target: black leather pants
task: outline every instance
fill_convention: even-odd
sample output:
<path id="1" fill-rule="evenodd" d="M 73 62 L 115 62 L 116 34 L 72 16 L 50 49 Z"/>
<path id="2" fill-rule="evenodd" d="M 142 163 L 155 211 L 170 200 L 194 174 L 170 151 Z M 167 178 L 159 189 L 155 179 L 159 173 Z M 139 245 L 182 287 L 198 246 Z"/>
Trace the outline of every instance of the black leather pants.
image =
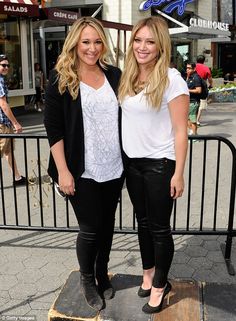
<path id="1" fill-rule="evenodd" d="M 70 197 L 70 201 L 78 221 L 80 229 L 77 240 L 76 250 L 81 272 L 87 274 L 103 274 L 107 275 L 107 271 L 113 235 L 116 209 L 121 190 L 123 185 L 124 179 L 123 174 L 121 178 L 112 180 L 107 182 L 98 183 L 90 179 L 80 178 L 78 182 L 76 182 L 76 191 L 75 195 Z"/>
<path id="2" fill-rule="evenodd" d="M 174 252 L 174 246 L 170 224 L 170 220 L 173 204 L 173 200 L 170 195 L 170 181 L 175 169 L 175 161 L 167 159 L 132 158 L 127 161 L 126 177 L 127 187 L 131 200 L 135 210 L 138 224 L 138 233 L 143 269 L 149 269 L 155 266 L 155 274 L 153 282 L 153 287 L 164 287 L 166 283 Z"/>

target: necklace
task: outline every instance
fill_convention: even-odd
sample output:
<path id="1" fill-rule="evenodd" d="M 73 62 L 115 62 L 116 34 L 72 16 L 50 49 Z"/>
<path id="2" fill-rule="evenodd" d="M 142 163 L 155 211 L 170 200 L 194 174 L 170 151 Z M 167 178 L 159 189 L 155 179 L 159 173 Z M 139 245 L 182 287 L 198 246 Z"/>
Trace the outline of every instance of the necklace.
<path id="1" fill-rule="evenodd" d="M 100 75 L 97 75 L 97 73 L 94 77 L 94 79 L 96 82 L 100 79 Z"/>
<path id="2" fill-rule="evenodd" d="M 147 85 L 147 81 L 138 81 L 134 86 L 134 90 L 135 94 L 137 94 L 141 92 L 146 86 Z"/>
<path id="3" fill-rule="evenodd" d="M 85 71 L 81 73 L 80 72 L 80 76 L 83 82 L 83 79 L 86 83 L 86 79 L 88 81 L 92 81 L 97 82 L 99 81 L 101 77 L 100 71 L 98 68 L 98 70 L 90 72 L 85 72 Z"/>

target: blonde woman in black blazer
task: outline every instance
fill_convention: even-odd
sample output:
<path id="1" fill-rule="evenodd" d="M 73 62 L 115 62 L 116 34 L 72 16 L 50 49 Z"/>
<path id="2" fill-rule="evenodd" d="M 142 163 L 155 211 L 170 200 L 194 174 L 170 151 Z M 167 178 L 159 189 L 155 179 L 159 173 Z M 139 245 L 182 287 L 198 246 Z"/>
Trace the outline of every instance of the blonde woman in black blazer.
<path id="1" fill-rule="evenodd" d="M 119 69 L 107 64 L 106 55 L 108 49 L 106 37 L 101 23 L 93 17 L 85 17 L 76 21 L 72 27 L 67 37 L 55 68 L 51 73 L 45 97 L 45 117 L 44 121 L 49 141 L 51 152 L 48 173 L 58 183 L 61 191 L 68 196 L 78 221 L 80 229 L 77 240 L 77 254 L 80 267 L 82 291 L 89 306 L 97 310 L 103 309 L 104 299 L 111 299 L 114 295 L 114 290 L 108 278 L 108 266 L 113 234 L 116 208 L 123 182 L 123 167 L 121 155 L 119 127 L 119 109 L 116 94 L 121 73 Z"/>

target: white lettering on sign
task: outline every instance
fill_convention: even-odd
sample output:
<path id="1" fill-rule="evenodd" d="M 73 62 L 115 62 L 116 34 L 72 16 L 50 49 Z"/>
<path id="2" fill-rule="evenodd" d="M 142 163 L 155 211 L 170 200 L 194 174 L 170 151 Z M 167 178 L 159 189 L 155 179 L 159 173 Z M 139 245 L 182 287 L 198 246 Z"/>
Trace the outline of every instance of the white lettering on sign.
<path id="1" fill-rule="evenodd" d="M 6 5 L 4 5 L 4 11 L 7 12 L 15 12 L 24 13 L 22 12 L 26 13 L 28 12 L 28 8 L 23 6 L 19 7 L 10 6 Z"/>
<path id="2" fill-rule="evenodd" d="M 77 14 L 71 15 L 72 14 L 68 14 L 68 19 L 76 20 L 78 18 Z"/>
<path id="3" fill-rule="evenodd" d="M 63 18 L 67 19 L 67 14 L 62 12 L 55 12 L 52 14 L 56 17 Z"/>
<path id="4" fill-rule="evenodd" d="M 190 26 L 204 28 L 208 28 L 218 30 L 228 31 L 229 29 L 229 24 L 221 22 L 211 21 L 206 20 L 197 18 L 191 18 L 189 24 L 190 22 Z"/>
<path id="5" fill-rule="evenodd" d="M 55 11 L 54 13 L 53 11 L 53 16 L 57 18 L 66 19 L 72 20 L 76 20 L 78 18 L 77 14 L 70 14 L 63 12 Z"/>

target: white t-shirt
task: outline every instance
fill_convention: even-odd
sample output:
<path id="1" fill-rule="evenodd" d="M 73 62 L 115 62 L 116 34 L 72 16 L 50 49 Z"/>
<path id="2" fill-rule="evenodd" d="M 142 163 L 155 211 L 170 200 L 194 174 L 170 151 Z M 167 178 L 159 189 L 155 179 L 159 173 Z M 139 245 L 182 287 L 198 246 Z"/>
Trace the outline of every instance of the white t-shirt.
<path id="1" fill-rule="evenodd" d="M 122 103 L 122 138 L 123 148 L 128 157 L 133 158 L 164 158 L 164 157 L 175 160 L 174 136 L 168 105 L 169 102 L 178 96 L 184 94 L 189 95 L 189 91 L 186 83 L 177 70 L 173 68 L 168 69 L 169 84 L 164 93 L 161 105 L 160 110 L 155 109 L 148 105 L 147 99 L 144 94 L 145 93 L 145 89 L 135 96 L 127 96 Z"/>
<path id="2" fill-rule="evenodd" d="M 81 177 L 93 179 L 98 182 L 103 182 L 118 178 L 121 176 L 123 169 L 120 146 L 119 140 L 118 119 L 118 104 L 116 96 L 109 83 L 106 78 L 103 86 L 96 90 L 90 86 L 80 81 L 81 100 L 83 117 L 84 131 L 85 155 L 85 170 Z"/>

